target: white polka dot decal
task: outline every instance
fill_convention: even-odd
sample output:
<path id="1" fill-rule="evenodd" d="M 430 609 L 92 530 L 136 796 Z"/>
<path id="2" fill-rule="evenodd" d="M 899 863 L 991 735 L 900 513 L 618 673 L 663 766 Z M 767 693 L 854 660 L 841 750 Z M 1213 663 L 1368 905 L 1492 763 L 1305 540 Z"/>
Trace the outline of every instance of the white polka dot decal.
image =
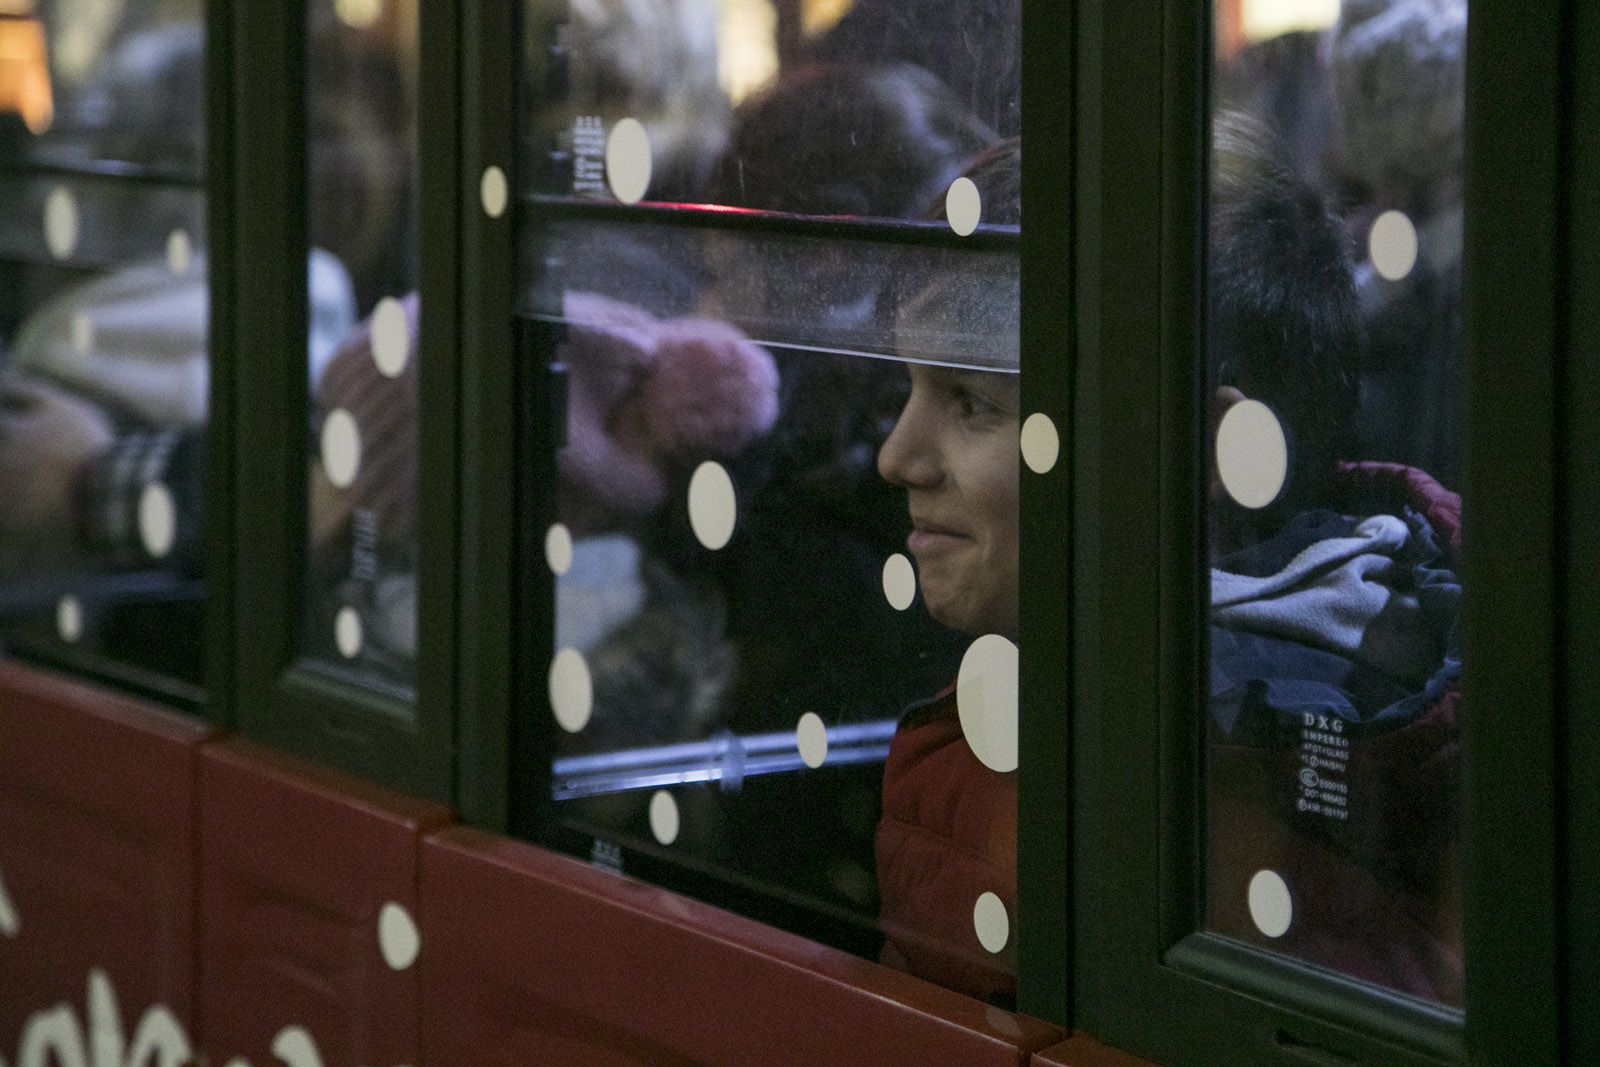
<path id="1" fill-rule="evenodd" d="M 984 949 L 992 954 L 1001 952 L 1009 940 L 1009 918 L 1004 904 L 998 896 L 991 892 L 985 892 L 978 899 L 974 907 L 973 920 L 976 934 Z"/>
<path id="2" fill-rule="evenodd" d="M 1024 1032 L 1016 1017 L 1009 1012 L 989 1005 L 986 1009 L 986 1017 L 992 1029 L 1005 1036 L 1014 1039 L 1020 1039 L 1024 1038 Z"/>
<path id="3" fill-rule="evenodd" d="M 552 572 L 558 576 L 567 574 L 573 563 L 573 542 L 569 529 L 560 522 L 551 526 L 547 532 L 544 544 L 546 562 Z"/>
<path id="4" fill-rule="evenodd" d="M 353 659 L 360 654 L 364 641 L 363 627 L 361 617 L 356 608 L 346 605 L 338 611 L 335 618 L 335 641 L 339 652 L 345 659 Z"/>
<path id="5" fill-rule="evenodd" d="M 166 246 L 166 256 L 169 269 L 174 276 L 182 276 L 188 273 L 191 265 L 193 248 L 190 236 L 185 230 L 176 229 L 169 234 Z"/>
<path id="6" fill-rule="evenodd" d="M 719 550 L 726 546 L 732 536 L 736 522 L 737 504 L 733 483 L 725 468 L 715 461 L 705 461 L 693 472 L 688 489 L 688 509 L 691 526 L 697 538 L 708 550 Z"/>
<path id="7" fill-rule="evenodd" d="M 1018 765 L 1018 679 L 1019 657 L 1017 646 L 1002 635 L 988 634 L 975 640 L 964 655 L 959 669 L 956 692 L 959 718 L 965 739 L 978 760 L 990 769 L 1004 773 L 1016 770 Z"/>
<path id="8" fill-rule="evenodd" d="M 496 165 L 491 165 L 485 169 L 480 184 L 480 198 L 484 212 L 488 217 L 497 219 L 503 216 L 508 205 L 509 193 L 507 176 L 502 168 Z"/>
<path id="9" fill-rule="evenodd" d="M 948 187 L 945 204 L 947 221 L 953 231 L 961 236 L 968 236 L 976 230 L 981 220 L 982 210 L 981 193 L 970 178 L 959 177 Z"/>
<path id="10" fill-rule="evenodd" d="M 70 328 L 70 334 L 72 349 L 78 355 L 87 355 L 95 346 L 95 334 L 93 321 L 87 313 L 80 311 L 73 316 Z"/>
<path id="11" fill-rule="evenodd" d="M 1369 232 L 1368 245 L 1369 255 L 1374 268 L 1380 276 L 1389 281 L 1398 281 L 1408 277 L 1415 265 L 1419 250 L 1418 235 L 1412 222 L 1403 212 L 1390 210 L 1378 215 Z"/>
<path id="12" fill-rule="evenodd" d="M 20 931 L 20 918 L 11 900 L 4 884 L 3 878 L 0 878 L 0 935 L 13 939 L 17 937 Z"/>
<path id="13" fill-rule="evenodd" d="M 411 357 L 412 341 L 408 319 L 401 303 L 393 297 L 383 297 L 376 306 L 371 321 L 371 348 L 374 361 L 381 374 L 389 378 L 398 378 L 404 371 Z"/>
<path id="14" fill-rule="evenodd" d="M 882 584 L 884 593 L 890 605 L 897 611 L 903 611 L 910 607 L 915 597 L 916 589 L 916 576 L 911 562 L 905 555 L 897 553 L 890 556 L 885 563 L 882 575 Z"/>
<path id="15" fill-rule="evenodd" d="M 54 259 L 63 260 L 73 255 L 77 248 L 79 237 L 79 212 L 76 198 L 69 189 L 59 186 L 52 189 L 46 200 L 44 219 L 44 229 L 47 248 Z"/>
<path id="16" fill-rule="evenodd" d="M 561 727 L 569 733 L 578 733 L 586 726 L 592 711 L 593 692 L 591 674 L 584 658 L 576 649 L 566 648 L 557 652 L 552 661 L 548 681 L 548 695 L 554 715 Z"/>
<path id="17" fill-rule="evenodd" d="M 147 553 L 154 559 L 163 559 L 170 553 L 175 543 L 177 519 L 175 502 L 169 489 L 159 481 L 147 484 L 141 493 L 137 508 L 138 526 L 142 543 Z"/>
<path id="18" fill-rule="evenodd" d="M 1055 465 L 1059 457 L 1060 443 L 1058 432 L 1052 419 L 1041 411 L 1028 416 L 1022 427 L 1020 442 L 1023 459 L 1030 470 L 1037 474 L 1047 474 Z"/>
<path id="19" fill-rule="evenodd" d="M 378 932 L 380 948 L 386 964 L 393 970 L 402 971 L 411 967 L 418 958 L 421 945 L 420 934 L 409 912 L 400 904 L 391 901 L 383 905 L 379 915 Z"/>
<path id="20" fill-rule="evenodd" d="M 652 833 L 658 842 L 664 845 L 670 845 L 677 839 L 680 829 L 680 815 L 677 803 L 672 795 L 664 790 L 659 790 L 652 796 L 649 808 L 649 820 Z"/>
<path id="21" fill-rule="evenodd" d="M 1270 870 L 1260 870 L 1252 877 L 1248 889 L 1248 905 L 1252 920 L 1263 934 L 1272 938 L 1278 938 L 1288 931 L 1292 922 L 1293 906 L 1288 886 L 1280 875 Z"/>
<path id="22" fill-rule="evenodd" d="M 826 759 L 828 748 L 828 740 L 826 727 L 821 717 L 812 712 L 806 712 L 798 722 L 796 732 L 797 747 L 805 765 L 814 769 L 821 767 Z"/>
<path id="23" fill-rule="evenodd" d="M 645 127 L 636 119 L 624 118 L 613 127 L 608 136 L 606 146 L 606 178 L 613 195 L 620 201 L 627 204 L 636 203 L 643 199 L 649 187 L 653 166 L 650 140 Z"/>
<path id="24" fill-rule="evenodd" d="M 337 488 L 347 488 L 352 485 L 359 470 L 361 451 L 359 432 L 354 417 L 346 410 L 341 408 L 330 412 L 323 424 L 321 435 L 321 456 L 324 469 L 330 482 Z"/>
<path id="25" fill-rule="evenodd" d="M 321 1057 L 316 1045 L 307 1031 L 301 1026 L 287 1026 L 280 1030 L 274 1038 L 271 1048 L 273 1054 L 290 1067 L 323 1067 Z"/>
<path id="26" fill-rule="evenodd" d="M 354 29 L 367 29 L 375 25 L 382 13 L 382 0 L 335 0 L 334 7 L 336 16 L 346 25 Z"/>
<path id="27" fill-rule="evenodd" d="M 1223 416 L 1217 430 L 1216 459 L 1218 474 L 1225 490 L 1240 505 L 1253 509 L 1265 507 L 1278 497 L 1287 479 L 1288 467 L 1287 442 L 1281 425 L 1271 409 L 1259 401 L 1245 400 L 1232 405 Z"/>
<path id="28" fill-rule="evenodd" d="M 83 617 L 81 604 L 76 597 L 69 595 L 63 597 L 58 601 L 56 611 L 56 631 L 63 641 L 74 643 L 81 639 L 83 628 Z"/>

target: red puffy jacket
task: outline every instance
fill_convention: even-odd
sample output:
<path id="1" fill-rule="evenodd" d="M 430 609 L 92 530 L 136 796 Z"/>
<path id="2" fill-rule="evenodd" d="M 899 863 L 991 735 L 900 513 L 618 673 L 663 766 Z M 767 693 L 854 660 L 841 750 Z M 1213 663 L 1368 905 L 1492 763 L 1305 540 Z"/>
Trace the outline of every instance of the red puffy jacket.
<path id="1" fill-rule="evenodd" d="M 885 769 L 883 811 L 876 835 L 876 862 L 881 903 L 880 924 L 887 938 L 883 962 L 973 996 L 1004 1001 L 1015 997 L 1015 936 L 998 955 L 988 952 L 978 939 L 974 918 L 976 903 L 984 893 L 994 893 L 1005 907 L 1010 924 L 1015 927 L 1017 798 L 1016 774 L 995 772 L 979 762 L 963 737 L 953 688 L 906 714 L 893 740 Z"/>

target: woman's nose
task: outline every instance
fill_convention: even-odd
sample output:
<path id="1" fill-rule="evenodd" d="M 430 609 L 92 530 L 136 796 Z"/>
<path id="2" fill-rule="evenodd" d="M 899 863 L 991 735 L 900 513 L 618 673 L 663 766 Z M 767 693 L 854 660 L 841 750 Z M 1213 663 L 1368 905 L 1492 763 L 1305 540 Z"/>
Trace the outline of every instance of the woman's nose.
<path id="1" fill-rule="evenodd" d="M 906 488 L 927 488 L 937 483 L 940 471 L 934 448 L 913 400 L 905 409 L 879 452 L 877 462 L 879 473 L 890 483 Z"/>

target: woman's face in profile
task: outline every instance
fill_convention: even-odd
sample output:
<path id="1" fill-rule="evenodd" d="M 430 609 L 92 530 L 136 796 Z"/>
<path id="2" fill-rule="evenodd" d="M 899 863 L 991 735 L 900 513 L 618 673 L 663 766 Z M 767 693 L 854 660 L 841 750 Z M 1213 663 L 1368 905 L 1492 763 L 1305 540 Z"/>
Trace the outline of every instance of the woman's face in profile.
<path id="1" fill-rule="evenodd" d="M 906 489 L 913 529 L 907 544 L 916 560 L 920 587 L 930 614 L 942 624 L 969 634 L 997 633 L 1015 640 L 1018 628 L 1019 378 L 1014 374 L 961 370 L 912 364 L 909 369 L 912 393 L 878 457 L 879 472 L 890 482 Z"/>

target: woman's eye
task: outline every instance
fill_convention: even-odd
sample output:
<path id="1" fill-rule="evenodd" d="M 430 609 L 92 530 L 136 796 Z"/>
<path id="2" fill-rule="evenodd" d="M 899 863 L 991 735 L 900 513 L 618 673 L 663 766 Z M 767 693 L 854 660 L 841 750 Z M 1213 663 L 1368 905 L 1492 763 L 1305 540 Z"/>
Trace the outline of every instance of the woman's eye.
<path id="1" fill-rule="evenodd" d="M 972 418 L 988 414 L 997 410 L 995 406 L 976 394 L 966 389 L 959 389 L 956 398 L 958 409 L 963 418 Z"/>

